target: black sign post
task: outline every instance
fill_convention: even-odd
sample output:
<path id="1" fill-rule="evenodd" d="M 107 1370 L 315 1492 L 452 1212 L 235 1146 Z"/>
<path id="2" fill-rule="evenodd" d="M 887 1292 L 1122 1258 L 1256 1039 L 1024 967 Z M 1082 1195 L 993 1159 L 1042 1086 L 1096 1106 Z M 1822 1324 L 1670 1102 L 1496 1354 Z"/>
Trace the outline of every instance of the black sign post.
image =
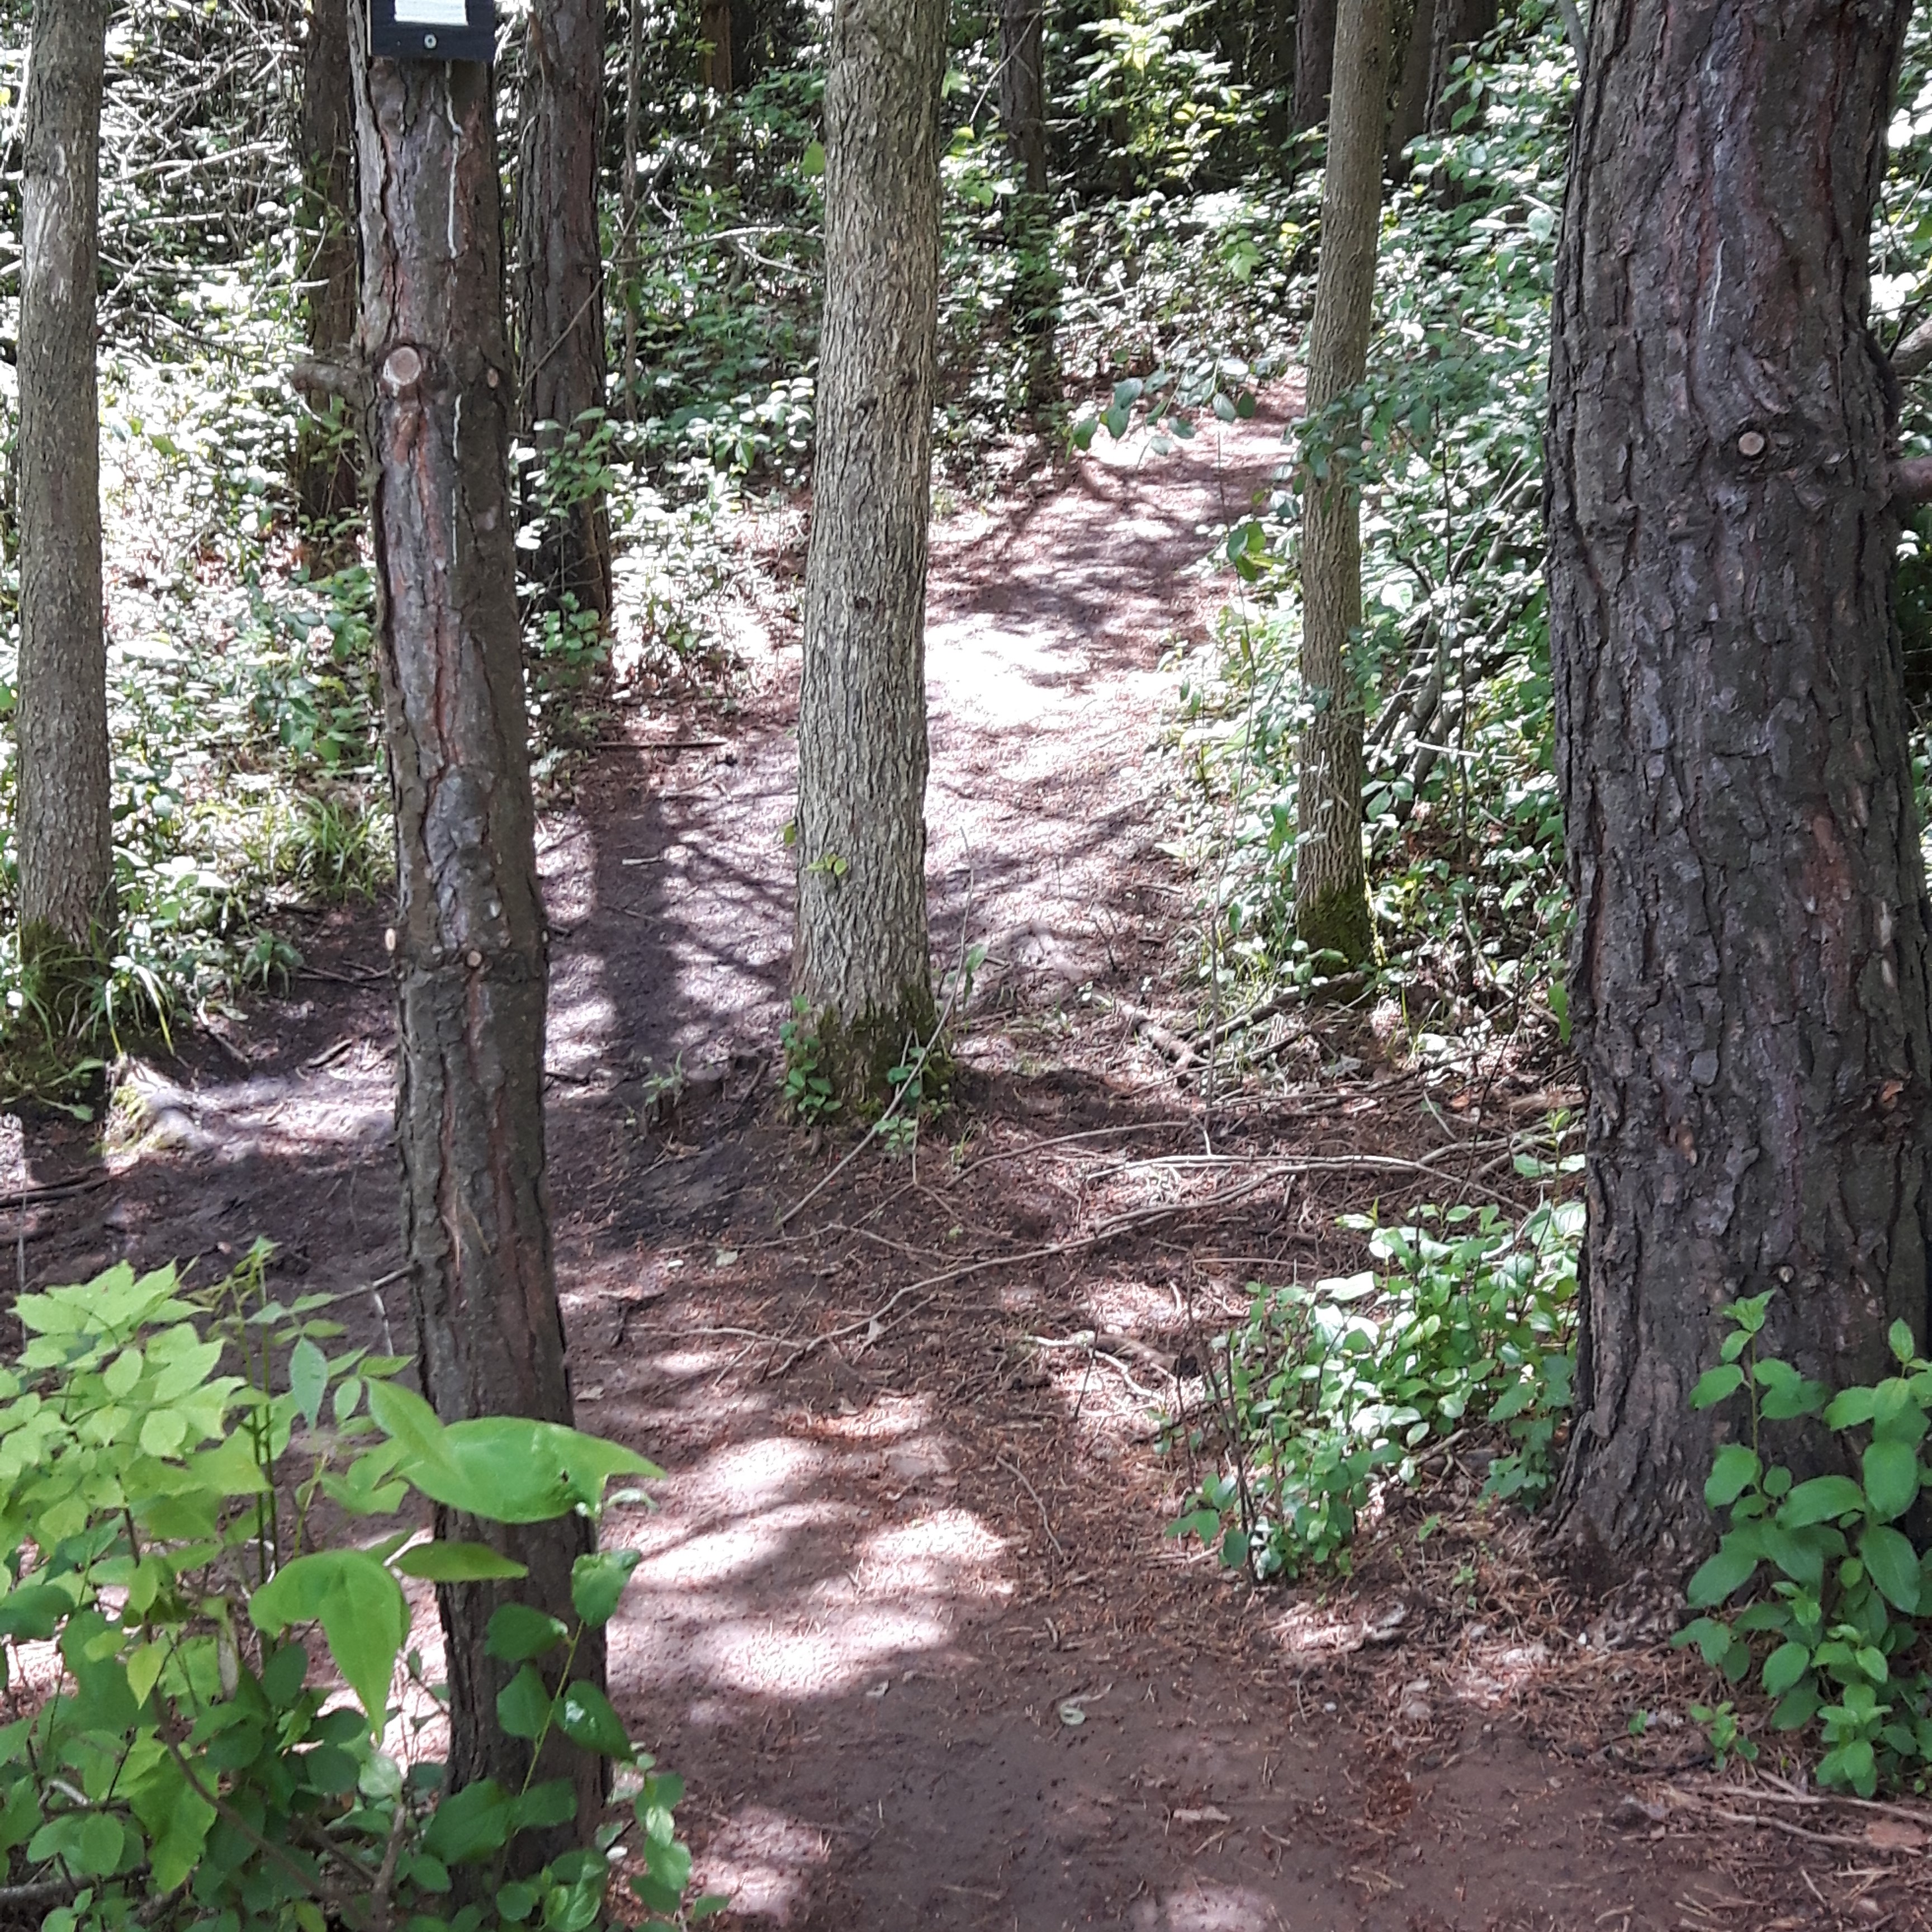
<path id="1" fill-rule="evenodd" d="M 490 62 L 494 58 L 494 0 L 370 0 L 370 52 L 376 57 L 400 60 Z"/>

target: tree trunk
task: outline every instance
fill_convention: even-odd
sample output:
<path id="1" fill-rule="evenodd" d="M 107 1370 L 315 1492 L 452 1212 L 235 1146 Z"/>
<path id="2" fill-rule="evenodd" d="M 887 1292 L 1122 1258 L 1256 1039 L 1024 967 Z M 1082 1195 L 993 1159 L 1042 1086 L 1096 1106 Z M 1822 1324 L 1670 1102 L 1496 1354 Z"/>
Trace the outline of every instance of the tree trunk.
<path id="1" fill-rule="evenodd" d="M 306 340 L 311 357 L 323 364 L 340 364 L 354 335 L 357 317 L 358 268 L 354 232 L 353 129 L 350 91 L 348 8 L 344 0 L 311 0 L 304 46 L 298 135 L 303 185 L 298 217 Z M 312 569 L 327 571 L 347 562 L 353 553 L 352 526 L 361 503 L 359 462 L 340 399 L 319 398 L 316 413 L 304 416 L 297 440 L 296 485 L 304 556 Z"/>
<path id="2" fill-rule="evenodd" d="M 1402 157 L 1408 143 L 1423 132 L 1428 122 L 1430 105 L 1430 91 L 1436 22 L 1444 11 L 1454 9 L 1458 0 L 1416 0 L 1407 35 L 1387 141 L 1387 166 L 1392 176 L 1402 167 Z"/>
<path id="3" fill-rule="evenodd" d="M 393 952 L 400 998 L 398 1131 L 404 1170 L 404 1238 L 425 1393 L 445 1419 L 503 1412 L 569 1423 L 572 1413 L 548 1223 L 542 1088 L 548 957 L 536 868 L 508 479 L 511 372 L 504 330 L 500 196 L 490 76 L 482 64 L 372 62 L 358 58 L 356 100 L 364 277 L 359 352 L 374 379 L 367 429 L 375 470 L 371 524 L 379 599 L 376 645 L 384 685 L 398 850 L 398 903 Z M 494 1702 L 510 1672 L 484 1652 L 484 1628 L 503 1588 L 470 1585 L 439 1593 L 448 1648 L 453 1784 L 488 1775 L 519 1789 L 527 1748 L 496 1726 Z M 570 1621 L 569 1566 L 589 1544 L 581 1520 L 477 1531 L 530 1568 L 514 1594 Z M 601 1778 L 586 1754 L 547 1747 L 543 1773 L 578 1780 L 580 1824 L 595 1822 Z M 602 1642 L 578 1651 L 577 1674 L 602 1681 Z"/>
<path id="4" fill-rule="evenodd" d="M 1498 22 L 1497 0 L 1436 0 L 1431 36 L 1426 92 L 1426 123 L 1432 132 L 1447 132 L 1456 100 L 1449 91 L 1455 59 L 1492 32 Z"/>
<path id="5" fill-rule="evenodd" d="M 1300 0 L 1295 20 L 1294 116 L 1297 129 L 1305 130 L 1318 125 L 1328 118 L 1336 55 L 1338 0 Z"/>
<path id="6" fill-rule="evenodd" d="M 520 426 L 538 452 L 548 510 L 533 565 L 544 608 L 601 628 L 609 619 L 612 596 L 608 523 L 604 498 L 584 448 L 593 425 L 579 422 L 584 412 L 604 409 L 606 358 L 598 182 L 603 84 L 605 0 L 540 0 L 530 9 L 524 86 L 518 210 Z"/>
<path id="7" fill-rule="evenodd" d="M 70 1022 L 97 962 L 105 958 L 116 922 L 101 550 L 96 344 L 98 228 L 98 152 L 106 14 L 106 0 L 67 0 L 35 9 L 26 98 L 22 225 L 24 242 L 18 338 L 20 614 L 16 731 L 20 944 L 23 968 L 58 1024 Z"/>
<path id="8" fill-rule="evenodd" d="M 705 86 L 721 95 L 728 95 L 733 92 L 734 73 L 733 8 L 730 0 L 705 0 L 702 33 L 706 47 L 704 77 Z"/>
<path id="9" fill-rule="evenodd" d="M 1044 0 L 1002 0 L 1000 21 L 1000 64 L 998 90 L 1000 117 L 1009 153 L 1025 193 L 1043 196 L 1049 184 L 1044 55 Z"/>
<path id="10" fill-rule="evenodd" d="M 825 104 L 826 287 L 818 396 L 818 452 L 805 602 L 796 844 L 799 869 L 794 983 L 818 1025 L 836 1086 L 848 1097 L 879 1095 L 908 1040 L 926 1041 L 935 1026 L 926 905 L 923 800 L 928 768 L 923 640 L 938 308 L 939 106 L 948 20 L 946 0 L 834 0 Z"/>
<path id="11" fill-rule="evenodd" d="M 1036 414 L 1058 400 L 1061 386 L 1057 356 L 1059 284 L 1052 258 L 1044 44 L 1044 0 L 1003 0 L 1000 20 L 1000 115 L 1010 158 L 1019 180 L 1020 190 L 1009 200 L 1005 218 L 1018 262 L 1012 298 L 1017 331 L 1024 350 L 1025 406 Z"/>
<path id="12" fill-rule="evenodd" d="M 1807 0 L 1598 0 L 1576 130 L 1555 296 L 1546 493 L 1557 748 L 1577 916 L 1568 998 L 1588 1090 L 1586 1242 L 1574 1432 L 1564 1492 L 1569 1523 L 1584 1549 L 1682 1558 L 1708 1537 L 1701 1494 L 1720 1413 L 1686 1407 L 1699 1372 L 1717 1360 L 1724 1304 L 1772 1291 L 1768 1342 L 1808 1374 L 1836 1385 L 1882 1375 L 1892 1320 L 1925 1336 L 1932 1102 L 1928 923 L 1889 580 L 1892 547 L 1886 381 L 1868 326 L 1868 240 L 1908 0 L 1821 8 Z"/>
<path id="13" fill-rule="evenodd" d="M 1362 620 L 1358 494 L 1345 448 L 1334 448 L 1323 481 L 1304 469 L 1301 573 L 1304 610 L 1300 680 L 1313 713 L 1303 733 L 1298 782 L 1297 933 L 1313 950 L 1337 953 L 1352 966 L 1368 957 L 1373 940 L 1361 852 L 1364 698 L 1351 658 Z M 1382 194 L 1388 28 L 1388 0 L 1340 0 L 1336 44 L 1336 82 L 1330 124 L 1316 293 L 1308 337 L 1306 412 L 1316 440 L 1352 446 L 1358 439 L 1352 426 L 1324 420 L 1325 411 L 1363 383 L 1372 319 Z"/>

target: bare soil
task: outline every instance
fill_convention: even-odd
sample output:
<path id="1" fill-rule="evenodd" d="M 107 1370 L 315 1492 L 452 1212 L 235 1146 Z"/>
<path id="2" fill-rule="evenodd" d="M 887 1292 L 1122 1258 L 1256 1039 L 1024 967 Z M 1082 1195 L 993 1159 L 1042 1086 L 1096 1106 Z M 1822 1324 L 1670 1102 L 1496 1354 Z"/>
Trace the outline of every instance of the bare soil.
<path id="1" fill-rule="evenodd" d="M 613 1525 L 646 1554 L 611 1637 L 613 1696 L 690 1785 L 684 1819 L 731 1926 L 894 1932 L 903 1928 L 1610 1928 L 1926 1924 L 1925 1822 L 1713 1771 L 1684 1710 L 1709 1684 L 1645 1623 L 1574 1600 L 1526 1523 L 1475 1506 L 1478 1466 L 1444 1458 L 1429 1494 L 1400 1498 L 1366 1539 L 1352 1585 L 1257 1592 L 1165 1535 L 1187 1481 L 1154 1420 L 1247 1282 L 1356 1265 L 1341 1212 L 1515 1193 L 1507 1132 L 1550 1104 L 1539 1076 L 1508 1068 L 1432 1094 L 1345 1016 L 1297 1038 L 1274 1084 L 1203 1104 L 1150 1042 L 1147 1014 L 1185 1023 L 1184 878 L 1162 850 L 1175 772 L 1160 743 L 1171 643 L 1202 636 L 1226 589 L 1197 568 L 1216 529 L 1243 514 L 1279 452 L 1280 412 L 1165 458 L 1129 447 L 940 522 L 932 565 L 931 875 L 937 950 L 991 946 L 962 1027 L 953 1103 L 908 1158 L 870 1147 L 788 1221 L 856 1136 L 806 1133 L 780 1118 L 777 1033 L 787 1011 L 797 526 L 775 516 L 739 632 L 760 642 L 733 700 L 625 713 L 541 833 L 554 940 L 550 1136 L 559 1269 L 581 1419 L 664 1463 L 659 1508 Z M 358 1320 L 409 1340 L 398 1268 L 392 1021 L 379 911 L 310 920 L 296 992 L 136 1072 L 110 1127 L 0 1123 L 0 1238 L 25 1284 L 80 1278 L 116 1258 L 219 1262 L 269 1236 L 280 1276 L 352 1294 Z"/>

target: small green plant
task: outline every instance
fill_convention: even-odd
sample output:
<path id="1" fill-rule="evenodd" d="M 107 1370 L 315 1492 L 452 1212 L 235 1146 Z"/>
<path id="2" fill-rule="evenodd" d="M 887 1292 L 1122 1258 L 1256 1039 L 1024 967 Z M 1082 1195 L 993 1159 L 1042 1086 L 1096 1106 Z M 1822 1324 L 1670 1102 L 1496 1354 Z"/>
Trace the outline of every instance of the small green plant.
<path id="1" fill-rule="evenodd" d="M 824 1066 L 824 1042 L 810 1022 L 810 1004 L 801 996 L 794 996 L 792 1017 L 781 1024 L 780 1040 L 786 1063 L 782 1098 L 794 1118 L 808 1126 L 819 1124 L 840 1110 L 841 1106 Z"/>
<path id="2" fill-rule="evenodd" d="M 1714 1707 L 1696 1702 L 1689 1706 L 1690 1718 L 1702 1729 L 1712 1753 L 1714 1768 L 1721 1772 L 1733 1755 L 1747 1762 L 1755 1762 L 1758 1756 L 1758 1746 L 1741 1730 L 1733 1704 L 1727 1700 Z"/>
<path id="3" fill-rule="evenodd" d="M 1492 1464 L 1489 1493 L 1534 1505 L 1554 1481 L 1554 1434 L 1570 1401 L 1576 1266 L 1583 1215 L 1580 1203 L 1546 1204 L 1515 1226 L 1490 1208 L 1423 1208 L 1411 1226 L 1383 1228 L 1360 1216 L 1345 1224 L 1370 1230 L 1371 1256 L 1382 1268 L 1304 1288 L 1256 1288 L 1248 1320 L 1208 1351 L 1208 1378 L 1232 1468 L 1210 1472 L 1169 1534 L 1218 1543 L 1222 1562 L 1267 1580 L 1332 1564 L 1345 1568 L 1358 1520 L 1378 1481 L 1408 1482 L 1427 1443 L 1478 1422 L 1505 1430 L 1514 1447 Z"/>
<path id="4" fill-rule="evenodd" d="M 1798 1732 L 1817 1722 L 1826 1748 L 1816 1771 L 1820 1784 L 1870 1797 L 1881 1784 L 1924 1780 L 1932 1763 L 1932 1680 L 1916 1660 L 1932 1603 L 1932 1570 L 1898 1524 L 1916 1504 L 1927 1476 L 1918 1450 L 1932 1423 L 1932 1364 L 1919 1356 L 1907 1325 L 1894 1323 L 1888 1340 L 1900 1372 L 1874 1384 L 1831 1392 L 1761 1348 L 1771 1293 L 1730 1304 L 1719 1364 L 1700 1378 L 1690 1400 L 1699 1409 L 1743 1397 L 1748 1441 L 1726 1442 L 1716 1454 L 1704 1496 L 1726 1522 L 1716 1552 L 1694 1573 L 1686 1590 L 1690 1606 L 1703 1612 L 1672 1640 L 1680 1647 L 1693 1644 L 1734 1685 L 1757 1673 L 1774 1730 Z M 1837 1438 L 1850 1474 L 1828 1474 L 1798 1483 L 1787 1465 L 1768 1460 L 1766 1424 L 1819 1419 Z M 1766 1578 L 1768 1585 L 1734 1614 L 1721 1606 L 1748 1595 Z"/>
<path id="5" fill-rule="evenodd" d="M 0 1731 L 0 1844 L 9 1878 L 49 1908 L 46 1932 L 325 1932 L 327 1927 L 593 1932 L 616 1921 L 605 1904 L 613 1862 L 628 1838 L 644 1870 L 632 1882 L 653 1928 L 685 1924 L 721 1902 L 685 1903 L 691 1863 L 672 1821 L 680 1782 L 657 1772 L 595 1685 L 570 1676 L 583 1636 L 608 1622 L 638 1558 L 622 1550 L 584 1556 L 572 1572 L 572 1625 L 510 1600 L 489 1622 L 490 1651 L 518 1671 L 496 1706 L 504 1732 L 531 1741 L 532 1773 L 514 1792 L 485 1778 L 455 1792 L 415 1744 L 444 1688 L 423 1682 L 402 1580 L 450 1587 L 515 1581 L 524 1570 L 486 1544 L 428 1537 L 398 1514 L 411 1497 L 485 1523 L 602 1514 L 610 1480 L 657 1473 L 634 1452 L 555 1425 L 504 1417 L 447 1425 L 395 1379 L 406 1358 L 328 1348 L 343 1336 L 321 1294 L 282 1304 L 266 1291 L 260 1245 L 234 1274 L 208 1292 L 189 1292 L 170 1268 L 137 1279 L 124 1264 L 88 1282 L 18 1298 L 27 1343 L 0 1385 L 0 1642 L 22 1714 Z M 537 1751 L 552 1736 L 626 1768 L 637 1786 L 631 1816 L 527 1875 L 518 1840 L 574 1816 L 572 1780 L 536 1779 Z M 350 1698 L 316 1678 L 303 1633 L 317 1629 Z"/>

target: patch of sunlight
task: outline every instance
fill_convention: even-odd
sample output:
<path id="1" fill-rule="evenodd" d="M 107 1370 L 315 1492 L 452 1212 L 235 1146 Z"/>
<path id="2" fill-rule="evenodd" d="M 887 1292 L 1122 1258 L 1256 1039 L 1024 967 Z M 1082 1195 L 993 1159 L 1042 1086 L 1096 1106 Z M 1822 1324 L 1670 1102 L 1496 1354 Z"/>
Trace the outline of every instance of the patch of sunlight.
<path id="1" fill-rule="evenodd" d="M 909 1524 L 879 1531 L 866 1540 L 854 1569 L 858 1587 L 866 1592 L 895 1594 L 917 1592 L 946 1596 L 1002 1594 L 1010 1587 L 996 1574 L 1006 1543 L 968 1510 L 944 1509 Z"/>
<path id="2" fill-rule="evenodd" d="M 1198 1880 L 1187 1891 L 1138 1902 L 1132 1909 L 1126 1923 L 1133 1932 L 1256 1932 L 1279 1926 L 1282 1922 L 1269 1903 L 1259 1894 L 1245 1888 L 1221 1886 Z"/>
<path id="3" fill-rule="evenodd" d="M 899 1439 L 930 1426 L 934 1418 L 934 1406 L 931 1397 L 924 1394 L 907 1396 L 886 1395 L 877 1398 L 865 1408 L 848 1414 L 828 1414 L 813 1418 L 813 1432 L 846 1441 L 869 1442 Z"/>
<path id="4" fill-rule="evenodd" d="M 830 1503 L 802 1503 L 783 1506 L 725 1527 L 683 1537 L 646 1557 L 634 1574 L 636 1586 L 648 1589 L 686 1589 L 723 1583 L 753 1570 L 778 1568 L 778 1561 L 794 1538 L 807 1530 L 861 1516 L 856 1508 Z M 631 1546 L 650 1550 L 653 1539 L 648 1528 Z M 654 1528 L 676 1529 L 660 1522 Z"/>
<path id="5" fill-rule="evenodd" d="M 657 1604 L 654 1617 L 634 1592 L 621 1628 L 612 1626 L 613 1650 L 622 1653 L 628 1680 L 782 1700 L 835 1696 L 877 1676 L 880 1664 L 910 1652 L 924 1653 L 945 1646 L 951 1633 L 944 1616 L 874 1604 L 842 1606 L 835 1616 L 755 1610 L 727 1594 L 687 1592 Z"/>
<path id="6" fill-rule="evenodd" d="M 729 1895 L 734 1917 L 759 1920 L 777 1927 L 786 1927 L 805 1915 L 812 1879 L 829 1863 L 830 1840 L 824 1831 L 766 1807 L 747 1804 L 740 1809 L 713 1838 L 696 1864 L 696 1874 L 700 1890 Z"/>

